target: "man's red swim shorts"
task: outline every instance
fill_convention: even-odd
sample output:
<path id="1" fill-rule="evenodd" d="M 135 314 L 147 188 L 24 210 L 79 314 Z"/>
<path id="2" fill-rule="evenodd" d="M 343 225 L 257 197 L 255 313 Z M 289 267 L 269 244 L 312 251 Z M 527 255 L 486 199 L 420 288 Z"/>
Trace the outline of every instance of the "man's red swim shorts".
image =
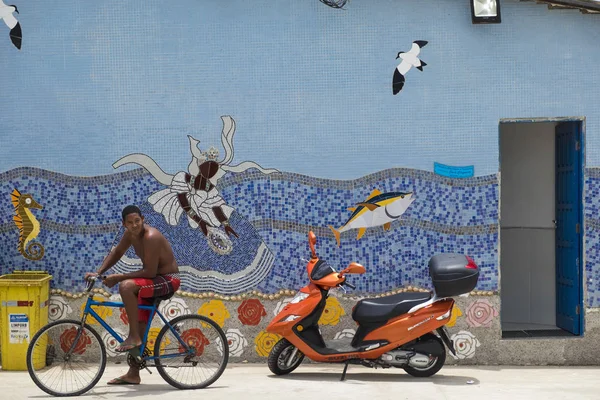
<path id="1" fill-rule="evenodd" d="M 180 286 L 180 281 L 179 274 L 168 274 L 166 275 L 159 275 L 152 279 L 142 278 L 137 278 L 133 279 L 136 285 L 140 288 L 138 294 L 138 305 L 153 305 L 153 298 L 167 295 L 168 294 L 176 292 Z M 138 316 L 139 318 L 139 322 L 147 323 L 150 315 L 150 310 L 145 310 L 139 309 Z"/>

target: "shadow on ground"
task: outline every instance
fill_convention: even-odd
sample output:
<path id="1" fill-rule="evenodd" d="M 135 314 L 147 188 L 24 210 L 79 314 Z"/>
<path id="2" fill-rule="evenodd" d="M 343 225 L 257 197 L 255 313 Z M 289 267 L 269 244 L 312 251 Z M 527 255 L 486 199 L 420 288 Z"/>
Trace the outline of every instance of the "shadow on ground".
<path id="1" fill-rule="evenodd" d="M 105 396 L 126 397 L 130 398 L 152 395 L 171 395 L 174 393 L 179 393 L 178 389 L 165 383 L 166 384 L 151 384 L 129 385 L 115 385 L 110 387 L 119 387 L 119 391 L 117 392 L 113 390 L 107 391 L 105 387 L 96 387 L 87 392 L 82 395 L 78 396 L 83 398 L 90 397 L 99 397 L 101 398 Z M 197 389 L 197 391 L 203 391 L 208 390 L 211 391 L 229 387 L 216 385 L 201 389 Z M 56 398 L 52 396 L 43 394 L 41 395 L 27 397 L 30 399 L 43 399 Z"/>
<path id="2" fill-rule="evenodd" d="M 422 382 L 448 386 L 471 385 L 477 385 L 481 382 L 477 378 L 460 375 L 450 375 L 441 373 L 428 378 L 417 378 L 401 372 L 397 374 L 383 373 L 357 373 L 347 372 L 345 381 L 349 383 L 372 382 Z M 268 377 L 272 379 L 292 380 L 301 381 L 317 381 L 321 382 L 325 381 L 332 382 L 341 380 L 341 369 L 339 373 L 329 372 L 305 372 L 294 372 L 288 375 L 281 376 L 269 375 Z"/>

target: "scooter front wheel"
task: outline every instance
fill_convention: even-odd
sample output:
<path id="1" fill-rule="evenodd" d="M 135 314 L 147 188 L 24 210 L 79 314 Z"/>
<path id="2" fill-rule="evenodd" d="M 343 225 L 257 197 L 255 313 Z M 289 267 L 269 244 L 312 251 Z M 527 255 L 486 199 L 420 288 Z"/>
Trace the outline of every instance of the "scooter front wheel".
<path id="1" fill-rule="evenodd" d="M 291 373 L 294 370 L 301 364 L 304 358 L 304 354 L 300 351 L 291 343 L 287 339 L 282 339 L 274 345 L 268 357 L 268 366 L 271 371 L 272 372 L 277 375 L 283 375 Z"/>

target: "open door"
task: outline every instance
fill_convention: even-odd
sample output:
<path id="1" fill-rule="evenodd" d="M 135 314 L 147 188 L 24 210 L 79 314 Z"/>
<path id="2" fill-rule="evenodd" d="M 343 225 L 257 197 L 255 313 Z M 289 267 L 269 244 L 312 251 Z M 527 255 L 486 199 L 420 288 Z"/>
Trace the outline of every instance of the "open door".
<path id="1" fill-rule="evenodd" d="M 556 139 L 556 228 L 555 232 L 556 246 L 556 323 L 558 327 L 579 336 L 582 331 L 583 298 L 582 293 L 582 231 L 582 173 L 581 128 L 580 122 L 561 122 L 555 127 Z"/>

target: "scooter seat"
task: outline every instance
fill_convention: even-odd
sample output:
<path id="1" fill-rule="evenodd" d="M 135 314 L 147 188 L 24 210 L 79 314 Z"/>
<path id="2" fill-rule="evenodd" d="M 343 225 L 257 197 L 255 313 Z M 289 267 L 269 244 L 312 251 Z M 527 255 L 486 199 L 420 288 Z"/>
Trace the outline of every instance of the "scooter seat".
<path id="1" fill-rule="evenodd" d="M 353 320 L 359 323 L 368 323 L 383 322 L 406 313 L 413 307 L 431 299 L 431 293 L 413 292 L 401 293 L 389 296 L 378 298 L 369 298 L 360 300 L 353 309 L 352 316 Z"/>

